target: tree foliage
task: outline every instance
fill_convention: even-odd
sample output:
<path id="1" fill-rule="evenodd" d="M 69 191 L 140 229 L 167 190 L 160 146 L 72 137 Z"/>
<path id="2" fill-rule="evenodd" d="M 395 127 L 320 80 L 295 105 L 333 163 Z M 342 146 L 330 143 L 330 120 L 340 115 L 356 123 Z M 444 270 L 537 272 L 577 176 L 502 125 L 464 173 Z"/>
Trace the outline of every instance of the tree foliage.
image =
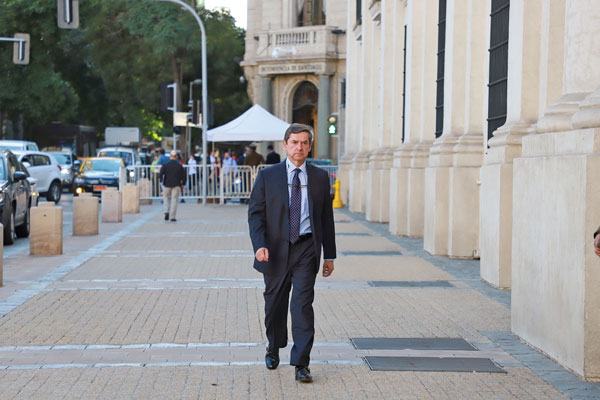
<path id="1" fill-rule="evenodd" d="M 0 120 L 22 121 L 26 133 L 33 125 L 56 121 L 95 126 L 102 130 L 106 126 L 140 126 L 144 132 L 160 135 L 171 130 L 171 114 L 159 112 L 160 93 L 158 89 L 161 82 L 178 82 L 180 90 L 179 111 L 187 110 L 188 82 L 201 77 L 201 39 L 200 30 L 193 16 L 174 4 L 144 0 L 88 0 L 80 3 L 80 30 L 59 30 L 56 25 L 56 2 L 45 0 L 0 0 L 0 36 L 11 36 L 17 31 L 31 34 L 31 51 L 30 64 L 26 66 L 12 64 L 12 46 L 1 42 L 0 53 Z M 199 10 L 200 16 L 206 26 L 207 36 L 208 93 L 215 105 L 215 124 L 219 125 L 237 116 L 250 105 L 244 85 L 239 81 L 242 71 L 238 61 L 243 57 L 244 31 L 235 27 L 233 18 L 228 14 Z M 194 87 L 194 98 L 200 99 L 200 85 Z"/>

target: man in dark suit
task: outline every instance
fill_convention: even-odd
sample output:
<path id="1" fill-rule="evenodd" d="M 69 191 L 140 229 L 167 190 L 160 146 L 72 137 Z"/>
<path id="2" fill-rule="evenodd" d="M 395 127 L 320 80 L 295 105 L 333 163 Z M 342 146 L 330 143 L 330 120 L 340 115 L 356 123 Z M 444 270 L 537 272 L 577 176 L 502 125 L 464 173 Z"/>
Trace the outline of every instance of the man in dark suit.
<path id="1" fill-rule="evenodd" d="M 274 151 L 274 146 L 270 144 L 267 146 L 268 152 L 266 159 L 266 164 L 272 165 L 273 164 L 277 164 L 281 162 L 280 155 Z"/>
<path id="2" fill-rule="evenodd" d="M 279 348 L 285 348 L 288 342 L 287 319 L 289 293 L 292 288 L 290 311 L 292 323 L 292 336 L 294 344 L 291 351 L 290 364 L 295 366 L 296 381 L 308 383 L 313 381 L 309 371 L 310 353 L 314 340 L 314 314 L 312 305 L 314 298 L 314 286 L 322 249 L 324 257 L 323 276 L 328 277 L 333 271 L 336 254 L 334 222 L 328 173 L 305 162 L 311 148 L 313 139 L 312 127 L 300 124 L 292 124 L 285 132 L 283 145 L 288 155 L 286 161 L 259 171 L 251 194 L 248 212 L 249 230 L 255 254 L 254 268 L 263 273 L 265 284 L 265 322 L 268 345 L 265 360 L 268 369 L 276 369 L 279 363 Z"/>

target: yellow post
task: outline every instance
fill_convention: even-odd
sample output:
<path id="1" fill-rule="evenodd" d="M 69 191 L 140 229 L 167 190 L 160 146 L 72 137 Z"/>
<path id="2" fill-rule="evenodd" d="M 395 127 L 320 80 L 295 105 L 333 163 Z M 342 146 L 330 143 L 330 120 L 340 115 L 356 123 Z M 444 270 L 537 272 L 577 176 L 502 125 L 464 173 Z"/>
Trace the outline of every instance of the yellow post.
<path id="1" fill-rule="evenodd" d="M 336 179 L 334 184 L 333 186 L 335 190 L 334 198 L 332 204 L 334 209 L 335 208 L 342 208 L 343 204 L 341 200 L 340 191 L 340 183 L 339 179 Z"/>

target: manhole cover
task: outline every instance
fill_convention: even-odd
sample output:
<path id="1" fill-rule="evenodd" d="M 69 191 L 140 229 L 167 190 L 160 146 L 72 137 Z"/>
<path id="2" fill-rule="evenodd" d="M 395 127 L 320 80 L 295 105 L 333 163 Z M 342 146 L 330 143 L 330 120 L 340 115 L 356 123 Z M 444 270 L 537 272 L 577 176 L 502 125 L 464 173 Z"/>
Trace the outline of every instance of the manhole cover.
<path id="1" fill-rule="evenodd" d="M 461 338 L 350 338 L 355 348 L 361 350 L 453 350 L 476 351 L 479 350 L 474 347 L 465 340 Z"/>
<path id="2" fill-rule="evenodd" d="M 341 253 L 345 256 L 397 256 L 402 255 L 402 253 L 398 251 L 344 251 Z"/>
<path id="3" fill-rule="evenodd" d="M 438 372 L 475 372 L 506 373 L 503 369 L 499 367 L 491 360 L 487 358 L 449 358 L 427 357 L 396 357 L 366 356 L 365 360 L 372 371 L 415 371 Z"/>
<path id="4" fill-rule="evenodd" d="M 440 281 L 369 281 L 370 285 L 374 287 L 391 287 L 410 288 L 414 287 L 419 288 L 444 288 L 455 287 L 448 281 L 438 280 Z"/>

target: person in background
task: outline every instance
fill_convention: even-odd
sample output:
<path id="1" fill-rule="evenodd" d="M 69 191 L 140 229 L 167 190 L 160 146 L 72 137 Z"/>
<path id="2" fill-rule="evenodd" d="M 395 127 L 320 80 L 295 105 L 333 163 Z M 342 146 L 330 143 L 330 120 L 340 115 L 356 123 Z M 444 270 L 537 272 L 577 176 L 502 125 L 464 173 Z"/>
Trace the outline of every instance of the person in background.
<path id="1" fill-rule="evenodd" d="M 198 173 L 197 162 L 195 157 L 192 153 L 189 158 L 188 163 L 188 188 L 190 195 L 194 196 L 198 195 L 198 177 L 197 179 Z"/>
<path id="2" fill-rule="evenodd" d="M 234 158 L 232 158 L 229 152 L 225 152 L 223 158 L 222 164 L 223 166 L 224 178 L 225 182 L 223 184 L 225 189 L 229 192 L 233 192 L 235 182 L 235 178 L 237 174 L 237 163 Z"/>
<path id="3" fill-rule="evenodd" d="M 275 153 L 274 148 L 272 144 L 267 145 L 268 153 L 266 159 L 266 164 L 272 165 L 273 164 L 277 164 L 281 162 L 281 160 L 280 156 L 276 151 Z"/>
<path id="4" fill-rule="evenodd" d="M 160 180 L 164 188 L 163 194 L 164 206 L 164 217 L 165 221 L 171 220 L 172 222 L 176 221 L 177 204 L 181 191 L 185 186 L 186 182 L 186 174 L 184 169 L 178 161 L 177 158 L 178 156 L 176 151 L 171 151 L 169 161 L 160 167 Z"/>
<path id="5" fill-rule="evenodd" d="M 169 157 L 167 155 L 166 157 L 165 150 L 161 148 L 157 150 L 158 151 L 160 155 L 159 158 L 157 165 L 161 166 L 169 161 Z"/>
<path id="6" fill-rule="evenodd" d="M 246 147 L 244 165 L 253 166 L 257 166 L 265 163 L 265 161 L 264 157 L 260 154 L 256 152 L 256 146 L 252 145 Z"/>

